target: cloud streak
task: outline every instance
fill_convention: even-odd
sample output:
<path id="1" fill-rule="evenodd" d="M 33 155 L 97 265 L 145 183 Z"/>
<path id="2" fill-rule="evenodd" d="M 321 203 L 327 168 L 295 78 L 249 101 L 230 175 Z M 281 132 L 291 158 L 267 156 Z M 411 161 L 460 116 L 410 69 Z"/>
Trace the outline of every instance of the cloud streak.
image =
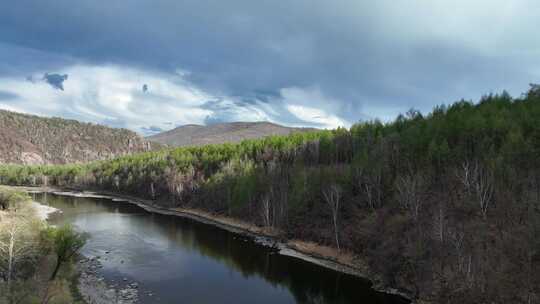
<path id="1" fill-rule="evenodd" d="M 43 81 L 30 81 L 14 78 L 0 78 L 0 107 L 16 111 L 51 116 L 58 116 L 132 129 L 145 134 L 152 134 L 162 130 L 167 130 L 180 125 L 194 123 L 200 124 L 229 121 L 268 121 L 287 124 L 313 125 L 321 127 L 333 128 L 338 120 L 331 121 L 317 120 L 313 122 L 297 115 L 288 114 L 286 99 L 272 101 L 272 106 L 268 106 L 268 102 L 255 99 L 248 104 L 235 97 L 221 97 L 210 94 L 178 75 L 171 76 L 167 74 L 149 72 L 118 65 L 100 66 L 75 65 L 60 71 L 58 80 L 48 73 L 50 79 Z M 69 86 L 59 87 L 65 79 L 64 75 L 69 75 Z M 144 83 L 153 90 L 140 91 Z"/>

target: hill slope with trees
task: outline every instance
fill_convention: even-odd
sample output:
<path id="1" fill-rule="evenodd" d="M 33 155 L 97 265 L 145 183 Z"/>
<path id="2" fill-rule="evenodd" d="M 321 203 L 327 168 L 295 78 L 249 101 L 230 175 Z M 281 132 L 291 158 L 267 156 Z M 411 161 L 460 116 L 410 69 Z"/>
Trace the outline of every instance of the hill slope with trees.
<path id="1" fill-rule="evenodd" d="M 205 126 L 199 125 L 189 125 L 181 126 L 171 130 L 147 137 L 148 140 L 162 144 L 179 147 L 184 146 L 200 146 L 210 144 L 237 143 L 247 139 L 257 139 L 275 135 L 287 135 L 297 132 L 302 132 L 313 131 L 316 129 L 310 128 L 295 128 L 287 127 L 267 122 L 233 122 L 231 123 L 222 123 Z"/>
<path id="2" fill-rule="evenodd" d="M 0 163 L 39 164 L 59 164 L 85 162 L 116 157 L 137 152 L 149 151 L 151 147 L 150 143 L 146 141 L 136 133 L 125 129 L 115 129 L 99 125 L 58 118 L 47 118 L 1 110 L 0 112 Z"/>
<path id="3" fill-rule="evenodd" d="M 540 135 L 540 87 L 534 85 L 528 93 L 519 98 L 512 98 L 507 93 L 485 96 L 477 103 L 462 101 L 450 105 L 436 107 L 428 116 L 412 110 L 388 124 L 375 121 L 356 124 L 351 128 L 271 137 L 239 143 L 171 149 L 134 155 L 82 165 L 44 166 L 0 166 L 0 183 L 17 185 L 52 185 L 111 191 L 151 199 L 162 206 L 191 208 L 242 220 L 276 231 L 282 239 L 297 239 L 334 247 L 338 251 L 352 253 L 379 276 L 382 284 L 406 289 L 411 297 L 435 303 L 537 303 L 540 299 Z"/>

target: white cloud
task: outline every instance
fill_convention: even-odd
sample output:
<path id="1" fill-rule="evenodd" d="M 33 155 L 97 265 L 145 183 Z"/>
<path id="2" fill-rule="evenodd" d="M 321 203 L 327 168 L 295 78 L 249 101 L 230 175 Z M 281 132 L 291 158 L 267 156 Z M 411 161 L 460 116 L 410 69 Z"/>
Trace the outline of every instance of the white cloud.
<path id="1" fill-rule="evenodd" d="M 151 126 L 166 130 L 182 124 L 203 124 L 210 121 L 268 121 L 299 126 L 317 125 L 326 128 L 334 128 L 338 126 L 347 126 L 351 124 L 335 115 L 341 103 L 325 96 L 316 88 L 285 88 L 281 90 L 282 101 L 271 104 L 256 100 L 249 103 L 242 102 L 234 97 L 218 97 L 202 90 L 188 81 L 182 76 L 190 72 L 184 71 L 179 74 L 162 74 L 116 65 L 99 66 L 75 65 L 54 72 L 70 75 L 64 83 L 64 91 L 54 89 L 41 78 L 45 71 L 32 74 L 33 82 L 20 78 L 0 78 L 0 90 L 17 96 L 10 100 L 3 100 L 0 107 L 10 110 L 47 116 L 57 116 L 127 128 L 144 133 L 149 132 Z M 143 92 L 142 88 L 144 84 L 148 84 L 148 90 Z"/>
<path id="2" fill-rule="evenodd" d="M 351 123 L 341 118 L 336 114 L 341 112 L 343 103 L 337 100 L 324 95 L 319 88 L 305 88 L 291 87 L 279 90 L 288 111 L 302 121 L 313 123 L 321 126 L 324 128 L 336 128 L 340 126 L 350 127 Z"/>
<path id="3" fill-rule="evenodd" d="M 8 78 L 0 79 L 0 90 L 14 94 L 18 97 L 8 102 L 4 100 L 0 107 L 5 109 L 48 116 L 59 116 L 73 118 L 96 123 L 105 123 L 128 128 L 139 131 L 151 124 L 171 128 L 166 123 L 171 121 L 175 124 L 202 123 L 211 112 L 200 108 L 211 96 L 195 88 L 178 76 L 172 78 L 157 74 L 119 66 L 93 66 L 77 65 L 63 69 L 58 72 L 69 75 L 69 79 L 64 82 L 65 91 L 52 89 L 45 81 L 30 82 L 22 79 Z M 149 84 L 149 94 L 142 94 L 141 89 L 144 83 Z M 40 79 L 40 73 L 36 73 L 33 78 Z"/>
<path id="4" fill-rule="evenodd" d="M 406 109 L 413 107 L 425 111 L 442 102 L 452 102 L 461 98 L 470 99 L 485 93 L 506 89 L 515 96 L 527 88 L 528 82 L 538 82 L 540 42 L 537 38 L 540 0 L 388 0 L 366 1 L 351 0 L 335 1 L 307 0 L 288 3 L 281 1 L 163 1 L 157 6 L 148 1 L 133 1 L 128 5 L 110 6 L 104 16 L 99 1 L 86 0 L 76 7 L 63 0 L 46 3 L 34 0 L 31 6 L 13 1 L 0 6 L 0 26 L 3 34 L 0 43 L 0 75 L 25 76 L 31 71 L 38 71 L 40 79 L 45 72 L 65 74 L 78 62 L 91 62 L 98 65 L 110 63 L 150 68 L 161 73 L 115 67 L 82 67 L 101 76 L 81 75 L 79 81 L 72 70 L 64 84 L 69 91 L 55 96 L 47 86 L 30 88 L 37 96 L 18 88 L 17 92 L 32 103 L 22 109 L 36 113 L 76 113 L 85 119 L 125 122 L 128 126 L 146 124 L 159 125 L 165 118 L 155 113 L 155 106 L 167 111 L 166 118 L 178 117 L 178 122 L 201 123 L 207 115 L 215 121 L 227 119 L 271 119 L 295 124 L 297 116 L 287 110 L 288 105 L 318 109 L 327 114 L 353 121 L 370 117 L 386 119 L 402 106 Z M 279 93 L 285 98 L 267 96 L 259 104 L 233 105 L 226 109 L 201 108 L 201 97 L 233 103 L 245 97 L 252 98 L 260 92 Z M 58 10 L 67 22 L 63 29 L 57 28 Z M 22 108 L 21 102 L 8 101 L 3 97 L 4 106 Z M 149 85 L 148 96 L 140 96 L 144 82 Z M 71 93 L 77 102 L 60 100 Z M 62 109 L 49 109 L 57 105 L 47 102 L 56 100 Z M 218 96 L 214 94 L 227 94 L 242 97 Z M 85 7 L 85 14 L 80 14 L 80 7 Z M 138 22 L 142 17 L 149 22 Z"/>
<path id="5" fill-rule="evenodd" d="M 334 115 L 329 114 L 319 109 L 298 105 L 288 105 L 287 108 L 290 112 L 298 118 L 304 121 L 309 122 L 315 123 L 327 129 L 333 129 L 339 127 L 346 127 L 350 126 L 350 123 L 343 120 Z"/>
<path id="6" fill-rule="evenodd" d="M 9 111 L 18 112 L 20 113 L 31 114 L 27 112 L 20 108 L 9 105 L 4 103 L 0 103 L 0 109 L 8 110 Z"/>

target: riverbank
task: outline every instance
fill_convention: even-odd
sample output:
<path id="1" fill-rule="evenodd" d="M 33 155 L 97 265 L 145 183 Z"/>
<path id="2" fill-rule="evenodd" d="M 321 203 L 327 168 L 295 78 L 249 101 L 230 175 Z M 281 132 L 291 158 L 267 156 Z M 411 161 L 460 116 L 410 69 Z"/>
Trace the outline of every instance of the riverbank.
<path id="1" fill-rule="evenodd" d="M 58 260 L 59 252 L 70 254 L 71 250 L 78 251 L 71 241 L 79 235 L 71 234 L 70 228 L 57 228 L 51 225 L 47 220 L 51 214 L 62 211 L 35 201 L 23 190 L 4 187 L 0 187 L 0 293 L 0 303 L 61 303 L 84 304 L 77 289 L 78 279 L 78 274 L 71 259 Z M 60 231 L 62 237 L 58 237 Z"/>
<path id="2" fill-rule="evenodd" d="M 99 275 L 98 270 L 102 267 L 99 256 L 95 257 L 89 257 L 79 256 L 74 263 L 74 276 L 76 279 L 71 282 L 77 289 L 72 289 L 73 297 L 82 300 L 86 303 L 90 304 L 108 304 L 112 303 L 121 304 L 135 304 L 138 300 L 138 284 L 134 282 L 129 283 L 123 282 L 124 287 L 121 283 L 115 284 L 107 285 L 103 277 Z M 63 212 L 60 210 L 40 203 L 35 201 L 31 201 L 31 206 L 40 220 L 46 222 L 50 215 Z M 22 191 L 27 189 L 18 189 Z"/>
<path id="3" fill-rule="evenodd" d="M 79 276 L 77 288 L 82 297 L 87 303 L 96 304 L 108 304 L 112 303 L 121 304 L 134 304 L 138 302 L 138 283 L 134 282 L 129 283 L 127 282 L 119 282 L 116 284 L 107 285 L 103 277 L 98 274 L 98 270 L 102 267 L 100 260 L 100 257 L 81 257 L 76 267 L 79 273 Z M 119 286 L 123 283 L 125 286 Z"/>
<path id="4" fill-rule="evenodd" d="M 115 201 L 127 202 L 138 206 L 149 212 L 186 218 L 209 225 L 215 226 L 233 233 L 251 238 L 256 242 L 275 249 L 282 255 L 291 256 L 323 267 L 369 280 L 373 283 L 373 289 L 383 292 L 402 296 L 406 298 L 410 298 L 408 294 L 400 290 L 388 288 L 381 285 L 377 275 L 370 272 L 368 267 L 359 257 L 347 252 L 339 253 L 333 248 L 296 240 L 281 241 L 278 237 L 279 233 L 273 230 L 260 227 L 244 222 L 223 216 L 218 216 L 197 210 L 178 208 L 168 209 L 157 206 L 151 201 L 114 193 L 104 192 L 82 191 L 45 187 L 13 187 L 28 192 L 44 192 L 67 196 L 109 199 Z"/>
<path id="5" fill-rule="evenodd" d="M 40 204 L 40 203 L 34 201 L 30 202 L 32 204 L 32 208 L 36 211 L 36 215 L 40 220 L 45 221 L 48 219 L 51 214 L 58 213 L 56 212 L 61 213 L 61 210 L 48 206 Z"/>

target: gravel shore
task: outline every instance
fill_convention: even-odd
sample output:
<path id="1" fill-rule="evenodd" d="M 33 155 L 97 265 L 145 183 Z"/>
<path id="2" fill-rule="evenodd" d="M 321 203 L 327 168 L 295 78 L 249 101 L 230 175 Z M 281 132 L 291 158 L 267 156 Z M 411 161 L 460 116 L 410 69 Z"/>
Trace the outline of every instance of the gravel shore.
<path id="1" fill-rule="evenodd" d="M 122 282 L 124 286 L 113 284 L 108 285 L 105 281 L 103 277 L 99 275 L 98 271 L 102 266 L 99 257 L 92 257 L 90 258 L 82 258 L 77 265 L 80 275 L 78 285 L 79 291 L 85 301 L 89 304 L 109 304 L 113 303 L 120 304 L 134 304 L 138 302 L 138 283 L 134 282 Z"/>

